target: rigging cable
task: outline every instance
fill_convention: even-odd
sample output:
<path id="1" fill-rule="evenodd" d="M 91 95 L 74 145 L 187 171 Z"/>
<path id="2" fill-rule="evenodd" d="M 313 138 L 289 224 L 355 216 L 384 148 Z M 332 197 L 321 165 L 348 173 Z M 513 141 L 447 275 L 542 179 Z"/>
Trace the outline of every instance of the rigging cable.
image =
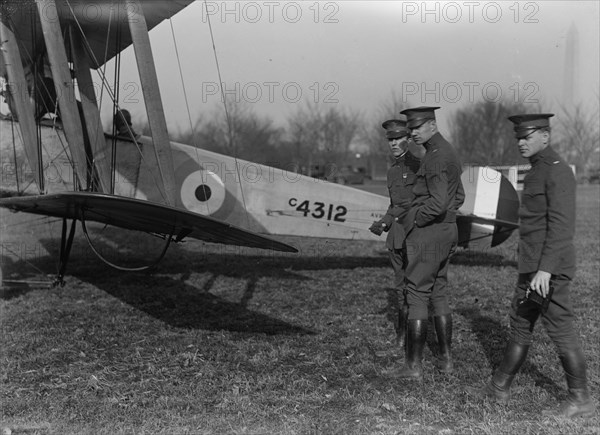
<path id="1" fill-rule="evenodd" d="M 107 86 L 107 92 L 113 103 L 113 120 L 118 116 L 123 116 L 118 104 L 120 87 L 121 57 L 122 32 L 120 26 L 116 26 L 115 49 L 115 67 L 113 87 L 114 93 L 110 92 L 110 88 Z M 99 259 L 109 266 L 118 270 L 125 271 L 142 271 L 153 267 L 161 261 L 167 251 L 172 239 L 172 234 L 168 237 L 164 247 L 158 259 L 149 265 L 133 268 L 128 268 L 114 264 L 101 255 L 95 248 L 89 236 L 85 222 L 85 218 L 84 209 L 81 212 L 81 219 L 83 231 L 89 246 Z M 111 150 L 111 193 L 114 193 L 115 188 L 114 184 L 116 177 L 116 135 L 115 124 L 113 123 Z M 69 1 L 67 1 L 72 15 L 82 37 L 86 50 L 96 65 L 98 65 L 98 61 L 95 57 L 94 53 Z M 130 135 L 133 140 L 140 155 L 142 160 L 145 160 L 139 145 L 133 134 Z M 102 89 L 106 88 L 106 77 L 103 69 L 102 73 L 98 72 L 103 84 Z M 112 15 L 113 9 L 111 8 L 107 38 L 110 33 L 110 24 L 112 21 Z M 105 47 L 105 51 L 104 68 L 106 65 L 106 61 L 108 50 L 108 41 Z M 117 15 L 120 13 L 120 8 L 117 8 Z M 119 15 L 117 21 L 121 20 Z"/>
<path id="2" fill-rule="evenodd" d="M 41 141 L 40 127 L 35 119 L 36 113 L 35 101 L 36 85 L 36 63 L 31 54 L 26 51 L 30 62 L 30 73 L 33 74 L 33 86 L 32 88 L 34 104 L 33 103 L 34 120 L 36 123 L 36 148 L 39 153 Z M 30 35 L 32 43 L 32 50 L 35 54 L 37 46 L 37 38 L 34 13 L 30 15 Z M 30 90 L 28 84 L 26 84 L 27 88 L 26 90 L 29 97 L 31 98 Z M 41 171 L 39 176 L 40 182 L 42 185 L 43 173 Z M 41 184 L 38 188 L 41 194 L 43 191 L 44 188 Z M 34 163 L 36 164 L 38 172 L 40 168 L 40 161 Z M 16 31 L 14 23 L 11 19 L 13 32 L 15 29 Z M 22 138 L 24 146 L 25 146 L 24 138 Z M 26 73 L 24 79 L 27 80 Z M 41 154 L 38 154 L 40 158 L 41 161 Z"/>
<path id="3" fill-rule="evenodd" d="M 116 187 L 115 183 L 116 175 L 116 151 L 117 135 L 116 124 L 114 121 L 119 111 L 118 104 L 120 93 L 120 83 L 121 61 L 121 54 L 119 49 L 120 47 L 122 35 L 121 34 L 121 26 L 116 26 L 115 51 L 115 63 L 113 83 L 112 116 L 113 120 L 112 125 L 111 154 L 111 192 L 114 192 Z M 117 13 L 117 22 L 120 22 L 120 11 L 118 8 Z"/>
<path id="4" fill-rule="evenodd" d="M 25 263 L 30 266 L 38 273 L 43 276 L 47 277 L 46 273 L 31 262 L 25 258 L 22 257 L 22 253 L 16 252 L 9 247 L 10 243 L 4 245 L 4 249 L 9 253 L 21 259 Z M 48 276 L 48 281 L 24 280 L 10 280 L 2 279 L 2 284 L 30 284 L 41 285 L 45 284 L 50 286 L 52 282 Z"/>
<path id="5" fill-rule="evenodd" d="M 88 54 L 93 61 L 95 65 L 100 65 L 77 17 L 69 0 L 65 0 L 69 8 L 72 16 L 78 28 L 83 40 L 85 48 Z M 102 83 L 102 89 L 106 88 L 107 93 L 113 104 L 119 111 L 118 99 L 111 90 L 104 72 L 99 68 L 95 70 L 99 76 Z M 140 157 L 141 162 L 138 166 L 138 171 L 142 163 L 150 168 L 150 163 L 145 158 L 141 148 L 140 144 L 127 124 L 126 124 L 130 134 L 130 138 L 133 142 Z M 111 191 L 114 195 L 114 176 L 116 169 L 116 152 L 115 150 L 112 158 L 114 159 L 111 163 L 113 173 Z M 120 44 L 122 43 L 120 30 L 120 26 L 116 26 L 117 30 L 117 35 L 116 56 L 120 55 Z M 167 203 L 166 199 L 156 179 L 153 176 L 152 179 L 158 192 L 161 196 L 164 202 Z M 116 146 L 115 132 L 113 122 L 113 137 L 114 143 Z M 119 70 L 120 76 L 120 58 L 119 56 L 118 64 L 115 68 Z M 117 8 L 119 14 L 116 21 L 120 22 L 120 8 Z M 119 90 L 117 86 L 116 90 L 117 94 Z M 106 58 L 104 64 L 106 67 Z M 105 48 L 106 52 L 109 49 Z"/>
<path id="6" fill-rule="evenodd" d="M 36 121 L 36 136 L 39 161 L 34 163 L 39 169 L 41 174 L 40 179 L 41 186 L 38 186 L 38 191 L 43 194 L 46 190 L 45 186 L 43 152 L 46 151 L 46 155 L 51 155 L 45 147 L 41 137 L 41 127 L 40 123 Z M 30 68 L 34 68 L 35 63 L 34 56 L 29 51 L 25 43 L 20 40 L 23 38 L 17 38 L 20 50 L 22 54 L 22 58 L 29 62 Z M 48 163 L 47 167 L 49 167 L 63 154 L 65 155 L 69 164 L 73 169 L 74 164 L 61 137 L 57 132 L 56 136 L 62 148 L 62 153 L 58 154 Z M 37 50 L 37 35 L 34 24 L 32 26 L 31 34 L 32 42 L 32 48 L 34 52 Z M 15 35 L 18 35 L 14 22 L 10 19 L 10 27 Z M 33 177 L 21 192 L 24 192 L 36 181 Z M 60 169 L 58 172 L 61 176 L 62 183 L 66 187 L 68 177 L 63 177 Z M 74 180 L 78 180 L 78 175 L 73 171 Z M 54 121 L 52 125 L 53 130 L 56 131 L 56 122 Z M 22 142 L 24 140 L 18 129 L 17 131 Z M 42 85 L 48 93 L 46 85 L 42 80 Z M 38 80 L 34 80 L 34 86 L 36 81 Z"/>
<path id="7" fill-rule="evenodd" d="M 195 142 L 195 133 L 192 119 L 191 114 L 189 102 L 187 96 L 186 88 L 181 65 L 179 53 L 178 46 L 172 21 L 172 17 L 170 17 L 169 20 L 174 45 L 175 53 L 178 65 L 179 74 L 183 92 L 184 99 L 190 127 L 192 141 Z M 202 183 L 202 189 L 204 194 L 207 199 L 209 197 L 206 189 L 207 187 L 205 183 L 208 181 L 208 175 L 209 174 L 201 173 Z M 199 144 L 193 143 L 196 157 L 196 160 L 201 163 L 201 160 L 198 152 Z M 210 206 L 207 201 L 207 214 L 210 215 L 211 213 Z M 204 177 L 207 177 L 206 181 Z"/>
<path id="8" fill-rule="evenodd" d="M 85 222 L 85 216 L 83 208 L 81 211 L 81 221 L 83 232 L 85 236 L 89 246 L 99 259 L 109 266 L 115 269 L 122 271 L 133 272 L 144 271 L 154 267 L 163 259 L 171 243 L 173 234 L 169 235 L 166 239 L 167 240 L 163 249 L 158 258 L 152 263 L 148 265 L 132 268 L 117 265 L 111 262 L 104 257 L 94 246 L 88 232 Z"/>
<path id="9" fill-rule="evenodd" d="M 13 150 L 13 154 L 15 169 L 15 177 L 17 189 L 17 193 L 20 194 L 20 192 L 19 171 L 18 173 L 19 166 L 17 158 L 16 146 L 15 137 L 14 116 L 11 116 L 11 130 L 12 136 Z"/>
<path id="10" fill-rule="evenodd" d="M 237 149 L 232 130 L 231 120 L 227 106 L 225 95 L 223 87 L 223 82 L 215 42 L 214 36 L 211 23 L 210 14 L 208 10 L 207 0 L 204 0 L 204 4 L 206 12 L 208 26 L 211 37 L 211 41 L 219 80 L 220 90 L 225 112 L 228 131 L 229 140 L 233 147 L 236 170 L 237 175 L 240 185 L 241 198 L 245 213 L 247 227 L 250 228 L 249 214 L 248 214 L 245 197 L 241 175 L 237 157 Z"/>
<path id="11" fill-rule="evenodd" d="M 110 13 L 108 19 L 107 31 L 105 39 L 104 55 L 102 68 L 102 72 L 101 76 L 105 76 L 108 58 L 108 49 L 111 29 L 112 29 L 113 8 L 113 4 L 111 2 Z M 104 86 L 100 86 L 99 107 L 99 111 L 101 110 L 104 90 Z M 94 66 L 100 66 L 94 56 L 90 56 L 94 62 Z M 83 35 L 83 31 L 81 31 L 83 38 L 86 43 L 86 49 L 88 48 L 87 44 L 87 40 L 85 40 L 85 35 Z"/>
<path id="12" fill-rule="evenodd" d="M 37 163 L 37 168 L 39 175 L 40 173 L 39 180 L 40 185 L 38 187 L 40 193 L 45 192 L 45 183 L 41 150 L 42 152 L 41 127 L 36 119 L 37 126 L 36 131 L 37 140 L 36 145 L 39 158 Z M 36 75 L 37 63 L 30 54 L 29 56 L 33 68 L 32 72 L 33 76 L 33 89 L 34 111 L 34 117 L 36 114 L 35 102 L 37 89 L 37 80 Z M 37 29 L 35 19 L 35 14 L 31 14 L 31 26 L 32 48 L 35 54 L 37 43 Z M 13 31 L 15 27 L 11 19 Z"/>
<path id="13" fill-rule="evenodd" d="M 45 284 L 50 286 L 52 282 L 49 276 L 42 270 L 30 261 L 27 259 L 28 255 L 23 255 L 23 252 L 15 252 L 10 246 L 14 244 L 9 242 L 3 244 L 3 249 L 7 251 L 7 253 L 11 254 L 22 262 L 31 267 L 39 274 L 48 278 L 46 281 L 26 280 L 10 280 L 2 279 L 2 283 L 9 284 L 29 284 L 40 285 Z M 47 217 L 42 217 L 37 219 L 39 221 L 45 221 L 44 224 L 45 225 L 51 220 Z M 12 224 L 11 227 L 18 225 L 24 225 L 24 223 L 19 223 L 15 224 Z M 34 222 L 33 220 L 26 223 L 29 225 Z"/>

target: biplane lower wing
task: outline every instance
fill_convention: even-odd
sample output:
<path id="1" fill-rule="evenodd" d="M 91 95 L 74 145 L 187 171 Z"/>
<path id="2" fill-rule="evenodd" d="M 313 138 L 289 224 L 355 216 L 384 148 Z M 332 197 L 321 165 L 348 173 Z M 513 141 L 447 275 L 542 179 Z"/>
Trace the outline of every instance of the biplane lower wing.
<path id="1" fill-rule="evenodd" d="M 62 218 L 103 223 L 126 229 L 160 234 L 180 240 L 187 236 L 208 242 L 234 245 L 288 252 L 297 252 L 296 248 L 278 241 L 209 217 L 147 201 L 112 195 L 87 192 L 66 192 L 53 194 L 4 198 L 0 199 L 0 206 L 11 210 Z"/>

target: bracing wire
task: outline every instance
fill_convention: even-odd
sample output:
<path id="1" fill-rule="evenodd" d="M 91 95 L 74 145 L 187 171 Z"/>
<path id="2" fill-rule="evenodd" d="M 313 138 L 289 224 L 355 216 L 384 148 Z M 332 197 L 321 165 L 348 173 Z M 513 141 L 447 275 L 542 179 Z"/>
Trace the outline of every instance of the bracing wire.
<path id="1" fill-rule="evenodd" d="M 38 188 L 40 192 L 44 192 L 45 188 L 45 184 L 43 174 L 43 165 L 41 157 L 42 142 L 41 139 L 41 128 L 38 123 L 36 130 L 36 135 L 37 141 L 36 146 L 40 157 L 36 163 L 40 175 L 39 180 L 40 185 Z M 38 81 L 36 77 L 37 71 L 36 72 L 37 63 L 29 53 L 28 54 L 33 70 L 33 83 L 34 101 L 35 99 L 35 93 L 37 92 L 37 88 L 36 84 Z M 37 29 L 35 25 L 35 18 L 33 13 L 31 17 L 32 37 L 33 44 L 32 47 L 35 52 L 37 41 Z M 12 25 L 13 31 L 15 30 L 15 26 L 13 21 Z"/>
<path id="2" fill-rule="evenodd" d="M 89 235 L 85 222 L 85 217 L 83 209 L 81 212 L 81 221 L 83 232 L 85 236 L 89 246 L 99 259 L 109 266 L 120 271 L 135 272 L 147 270 L 157 265 L 164 257 L 169 247 L 172 240 L 172 234 L 167 237 L 165 245 L 158 258 L 156 259 L 150 264 L 138 267 L 130 268 L 118 265 L 112 262 L 107 259 L 95 248 L 93 243 Z"/>
<path id="3" fill-rule="evenodd" d="M 248 214 L 241 175 L 237 158 L 236 144 L 234 140 L 233 135 L 230 115 L 227 107 L 225 95 L 223 87 L 223 83 L 221 71 L 216 48 L 215 41 L 210 18 L 210 14 L 208 10 L 207 0 L 204 0 L 204 5 L 206 12 L 207 19 L 215 61 L 219 82 L 221 95 L 224 106 L 225 113 L 228 130 L 228 136 L 231 144 L 233 145 L 235 165 L 238 179 L 240 183 L 240 189 L 243 207 L 244 207 L 247 226 L 250 227 L 249 217 Z"/>
<path id="4" fill-rule="evenodd" d="M 169 18 L 170 27 L 174 45 L 175 53 L 178 65 L 179 74 L 182 87 L 187 114 L 190 127 L 190 131 L 192 132 L 192 138 L 195 138 L 195 134 L 193 123 L 191 116 L 191 112 L 186 90 L 185 81 L 183 75 L 180 59 L 179 51 L 177 41 L 175 36 L 175 32 L 172 21 L 172 18 Z M 194 144 L 194 148 L 196 156 L 196 160 L 200 163 L 200 157 L 198 151 L 198 144 Z M 210 207 L 208 210 L 208 214 L 212 213 L 211 212 Z M 202 173 L 202 177 L 207 176 L 206 174 Z M 203 178 L 202 183 L 206 182 Z"/>
<path id="5" fill-rule="evenodd" d="M 102 75 L 105 76 L 106 68 L 107 64 L 108 50 L 110 33 L 112 28 L 113 10 L 113 4 L 111 3 L 110 13 L 108 19 L 107 34 L 106 32 L 105 42 L 103 62 L 102 71 Z M 99 110 L 101 109 L 102 105 L 104 89 L 104 86 L 101 86 L 100 90 L 99 103 Z M 97 61 L 95 58 L 94 61 L 98 65 Z"/>
<path id="6" fill-rule="evenodd" d="M 11 243 L 3 243 L 3 249 L 8 253 L 18 258 L 23 262 L 32 268 L 38 273 L 43 276 L 48 276 L 45 272 L 35 265 L 19 252 L 15 251 L 10 247 Z M 4 280 L 3 278 L 2 283 L 36 284 L 51 284 L 51 280 L 45 281 L 19 280 Z M 46 219 L 45 217 L 40 219 Z"/>
<path id="7" fill-rule="evenodd" d="M 16 147 L 15 136 L 14 117 L 12 116 L 11 116 L 11 131 L 12 135 L 13 151 L 13 155 L 15 167 L 15 174 L 17 189 L 17 193 L 21 193 L 20 189 L 19 176 L 19 172 L 18 174 L 19 167 L 17 157 Z"/>
<path id="8" fill-rule="evenodd" d="M 100 65 L 95 55 L 76 15 L 69 0 L 65 0 L 69 8 L 72 16 L 82 37 L 86 51 L 95 64 L 96 65 Z M 108 84 L 108 80 L 104 74 L 104 71 L 97 69 L 96 71 L 98 74 L 102 83 L 102 87 L 106 90 L 108 96 L 115 106 L 117 110 L 121 111 L 118 104 L 118 99 L 111 90 Z M 137 139 L 131 133 L 130 135 L 132 140 L 143 163 L 149 166 L 151 165 L 146 160 Z M 156 179 L 152 178 L 158 192 L 163 196 L 163 200 L 167 202 L 159 185 Z M 119 26 L 117 26 L 117 33 L 119 30 Z M 120 21 L 120 16 L 116 19 Z M 121 39 L 119 35 L 117 39 Z M 118 88 L 115 89 L 118 93 Z M 116 70 L 117 66 L 115 66 Z M 119 71 L 120 67 L 118 67 Z"/>
<path id="9" fill-rule="evenodd" d="M 44 163 L 42 157 L 43 151 L 47 152 L 41 139 L 41 126 L 38 122 L 36 131 L 37 135 L 37 146 L 40 159 L 36 162 L 42 175 L 44 173 Z M 36 67 L 37 62 L 24 44 L 21 44 L 19 48 L 22 53 L 24 53 L 23 57 L 27 60 L 34 70 L 31 72 L 34 74 L 34 78 L 37 77 L 38 71 L 36 70 L 37 66 Z M 56 134 L 64 153 L 72 167 L 74 166 L 74 162 L 72 160 L 60 135 Z M 41 192 L 45 191 L 44 180 L 43 175 L 40 181 L 43 186 L 38 186 Z M 32 37 L 35 51 L 36 45 L 37 38 L 34 33 Z M 14 22 L 11 21 L 11 28 L 16 35 L 18 33 L 15 28 Z M 42 80 L 43 92 L 44 90 L 47 94 L 49 91 L 44 82 Z M 77 173 L 74 170 L 74 180 L 80 181 Z M 23 191 L 27 190 L 33 182 L 32 180 Z M 56 121 L 53 124 L 53 129 L 56 130 Z M 34 79 L 34 87 L 39 80 Z M 33 92 L 38 92 L 35 88 Z M 34 28 L 31 32 L 35 32 Z M 53 159 L 50 163 L 54 163 Z M 44 107 L 48 110 L 50 108 Z M 57 159 L 60 156 L 56 156 Z M 19 38 L 17 39 L 20 43 Z"/>
<path id="10" fill-rule="evenodd" d="M 113 88 L 114 96 L 112 100 L 112 107 L 113 123 L 112 128 L 111 151 L 111 192 L 115 192 L 116 164 L 116 155 L 117 151 L 116 146 L 117 142 L 116 135 L 116 127 L 114 120 L 119 110 L 118 103 L 120 96 L 120 84 L 121 62 L 121 54 L 118 49 L 121 43 L 121 30 L 120 26 L 117 26 L 116 31 L 115 46 L 116 44 L 116 54 L 114 64 L 114 69 Z M 118 15 L 116 20 L 120 20 L 120 15 Z M 120 14 L 119 10 L 117 13 Z"/>

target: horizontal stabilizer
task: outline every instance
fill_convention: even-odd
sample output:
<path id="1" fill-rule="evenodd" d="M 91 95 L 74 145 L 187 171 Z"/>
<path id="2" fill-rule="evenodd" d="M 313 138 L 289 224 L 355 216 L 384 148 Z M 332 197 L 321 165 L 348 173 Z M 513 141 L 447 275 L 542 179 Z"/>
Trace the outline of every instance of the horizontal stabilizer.
<path id="1" fill-rule="evenodd" d="M 147 201 L 105 194 L 86 192 L 66 192 L 55 194 L 5 198 L 0 199 L 0 206 L 13 210 L 56 217 L 97 222 L 127 229 L 160 234 L 177 238 L 190 237 L 208 242 L 242 246 L 288 252 L 299 252 L 292 246 L 209 217 Z"/>
<path id="2" fill-rule="evenodd" d="M 465 220 L 471 223 L 475 223 L 492 225 L 505 227 L 511 229 L 515 229 L 519 228 L 519 224 L 516 222 L 512 222 L 504 220 L 492 218 L 488 218 L 474 215 L 461 215 L 457 216 L 457 219 L 461 220 Z"/>

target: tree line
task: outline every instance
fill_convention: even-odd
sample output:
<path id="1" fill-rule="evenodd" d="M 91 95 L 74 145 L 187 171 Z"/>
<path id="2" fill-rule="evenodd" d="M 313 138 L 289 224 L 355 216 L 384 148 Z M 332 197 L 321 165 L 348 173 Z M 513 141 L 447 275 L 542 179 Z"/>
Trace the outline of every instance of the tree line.
<path id="1" fill-rule="evenodd" d="M 355 157 L 360 152 L 362 165 L 369 161 L 385 162 L 389 153 L 381 122 L 393 117 L 408 106 L 393 94 L 370 116 L 336 105 L 307 103 L 299 106 L 282 127 L 277 125 L 270 119 L 256 114 L 250 104 L 229 102 L 199 119 L 190 129 L 170 132 L 172 140 L 251 161 L 315 176 L 325 166 L 351 166 L 358 163 Z M 508 116 L 515 114 L 548 111 L 540 105 L 534 106 L 510 100 L 496 101 L 481 101 L 456 110 L 450 116 L 447 123 L 449 131 L 441 131 L 454 145 L 464 163 L 483 165 L 511 165 L 528 163 L 520 157 Z M 575 165 L 579 179 L 587 179 L 600 169 L 600 122 L 599 101 L 597 97 L 592 108 L 577 104 L 571 107 L 559 105 L 552 120 L 552 144 L 568 163 Z M 417 154 L 423 150 L 412 149 Z"/>

